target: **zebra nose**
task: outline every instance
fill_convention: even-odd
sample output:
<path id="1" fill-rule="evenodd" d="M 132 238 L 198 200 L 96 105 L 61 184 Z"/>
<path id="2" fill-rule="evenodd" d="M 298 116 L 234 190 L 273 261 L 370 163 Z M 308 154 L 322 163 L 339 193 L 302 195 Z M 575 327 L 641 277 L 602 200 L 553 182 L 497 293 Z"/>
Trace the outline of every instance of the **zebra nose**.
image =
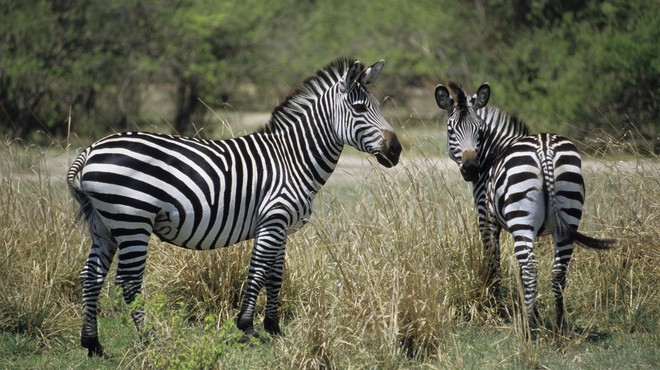
<path id="1" fill-rule="evenodd" d="M 382 148 L 376 155 L 376 159 L 381 165 L 385 167 L 390 168 L 398 164 L 400 155 L 402 148 L 400 143 L 396 134 L 392 131 L 387 130 L 383 132 L 383 143 Z"/>
<path id="2" fill-rule="evenodd" d="M 467 150 L 462 153 L 462 163 L 460 167 L 460 171 L 465 181 L 474 182 L 478 179 L 479 173 L 479 165 L 476 154 L 475 150 Z"/>

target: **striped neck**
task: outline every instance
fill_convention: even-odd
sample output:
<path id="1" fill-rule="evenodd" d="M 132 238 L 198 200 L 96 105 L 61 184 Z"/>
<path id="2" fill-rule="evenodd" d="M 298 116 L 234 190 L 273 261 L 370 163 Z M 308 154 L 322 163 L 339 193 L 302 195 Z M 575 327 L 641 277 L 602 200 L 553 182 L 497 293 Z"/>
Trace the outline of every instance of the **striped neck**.
<path id="1" fill-rule="evenodd" d="M 529 129 L 526 124 L 515 116 L 506 113 L 495 107 L 485 107 L 477 111 L 477 114 L 483 122 L 480 129 L 480 146 L 478 155 L 480 164 L 483 169 L 489 168 L 501 153 L 505 150 L 517 140 L 522 137 L 529 135 Z"/>
<path id="2" fill-rule="evenodd" d="M 319 71 L 313 76 L 309 78 L 277 107 L 273 111 L 270 121 L 256 133 L 272 135 L 281 138 L 281 150 L 287 152 L 283 155 L 296 163 L 295 167 L 304 172 L 300 174 L 314 182 L 314 188 L 322 186 L 327 180 L 335 169 L 344 145 L 338 136 L 334 127 L 336 102 L 340 94 L 339 83 L 355 60 L 338 59 Z"/>
<path id="3" fill-rule="evenodd" d="M 308 125 L 321 124 L 320 120 L 326 119 L 322 123 L 329 124 L 332 117 L 322 117 L 318 114 L 329 114 L 335 107 L 327 107 L 339 92 L 338 85 L 354 61 L 353 59 L 340 58 L 332 62 L 324 68 L 317 71 L 315 75 L 307 79 L 277 107 L 273 110 L 271 120 L 257 132 L 272 133 L 294 128 L 298 125 Z"/>
<path id="4" fill-rule="evenodd" d="M 344 146 L 343 142 L 338 138 L 333 126 L 334 119 L 333 114 L 334 109 L 318 109 L 319 106 L 326 106 L 335 100 L 333 92 L 329 91 L 315 101 L 305 100 L 291 100 L 284 106 L 279 108 L 274 112 L 269 125 L 269 130 L 264 132 L 278 139 L 285 159 L 291 160 L 294 165 L 289 168 L 297 168 L 302 171 L 301 175 L 308 178 L 317 184 L 312 188 L 323 186 L 334 170 L 338 162 Z"/>

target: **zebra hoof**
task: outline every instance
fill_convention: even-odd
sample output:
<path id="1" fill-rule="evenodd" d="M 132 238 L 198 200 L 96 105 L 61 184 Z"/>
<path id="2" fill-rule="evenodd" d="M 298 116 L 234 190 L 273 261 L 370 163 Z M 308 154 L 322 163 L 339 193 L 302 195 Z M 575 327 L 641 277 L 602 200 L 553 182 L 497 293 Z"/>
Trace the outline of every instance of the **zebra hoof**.
<path id="1" fill-rule="evenodd" d="M 254 344 L 256 339 L 256 341 L 260 341 L 261 339 L 260 335 L 258 333 L 254 328 L 251 327 L 245 330 L 241 330 L 244 332 L 243 336 L 239 339 L 238 343 L 247 345 L 249 346 Z"/>
<path id="2" fill-rule="evenodd" d="M 264 320 L 264 330 L 271 335 L 277 336 L 282 335 L 282 333 L 279 324 L 279 320 L 266 317 Z"/>
<path id="3" fill-rule="evenodd" d="M 94 337 L 90 338 L 81 338 L 81 346 L 88 349 L 88 357 L 93 357 L 108 358 L 107 354 L 104 351 L 103 347 L 98 340 L 98 337 Z"/>
<path id="4" fill-rule="evenodd" d="M 239 330 L 240 330 L 244 333 L 244 337 L 249 336 L 258 338 L 259 336 L 258 332 L 254 329 L 253 322 L 250 320 L 244 320 L 238 319 L 236 323 Z"/>
<path id="5" fill-rule="evenodd" d="M 565 320 L 561 319 L 556 322 L 554 328 L 553 326 L 553 330 L 556 334 L 563 335 L 561 336 L 568 334 L 569 331 L 567 322 Z"/>

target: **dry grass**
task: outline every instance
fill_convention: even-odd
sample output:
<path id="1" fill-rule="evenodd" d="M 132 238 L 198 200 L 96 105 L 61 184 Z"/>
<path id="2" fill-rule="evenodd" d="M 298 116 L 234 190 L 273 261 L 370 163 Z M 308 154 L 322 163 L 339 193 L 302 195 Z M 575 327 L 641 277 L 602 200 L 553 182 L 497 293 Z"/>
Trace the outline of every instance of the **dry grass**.
<path id="1" fill-rule="evenodd" d="M 77 277 L 86 252 L 82 247 L 79 233 L 72 233 L 71 215 L 72 207 L 64 188 L 52 183 L 50 175 L 44 170 L 42 153 L 34 148 L 25 148 L 18 145 L 3 143 L 1 150 L 0 170 L 3 174 L 0 180 L 0 252 L 2 256 L 0 262 L 0 297 L 0 330 L 22 333 L 38 338 L 44 345 L 49 345 L 52 339 L 58 339 L 75 325 L 77 312 L 69 302 L 80 300 Z"/>
<path id="2" fill-rule="evenodd" d="M 244 367 L 301 368 L 500 367 L 542 367 L 549 351 L 582 354 L 584 345 L 618 333 L 625 335 L 648 334 L 657 341 L 660 300 L 656 287 L 660 277 L 660 160 L 635 156 L 623 162 L 612 162 L 601 157 L 591 160 L 585 170 L 588 194 L 582 229 L 590 235 L 620 239 L 615 249 L 601 253 L 578 248 L 571 263 L 567 293 L 568 335 L 558 336 L 544 330 L 536 342 L 520 341 L 513 308 L 517 270 L 508 234 L 502 237 L 503 300 L 498 303 L 485 301 L 479 278 L 481 251 L 469 187 L 460 180 L 454 165 L 432 157 L 406 158 L 395 171 L 382 170 L 372 163 L 341 168 L 316 198 L 315 215 L 309 225 L 289 238 L 281 310 L 285 335 L 257 348 L 235 349 L 236 355 L 210 363 L 218 368 L 228 361 Z M 0 166 L 1 238 L 0 251 L 0 331 L 39 339 L 40 349 L 61 346 L 78 351 L 80 286 L 76 278 L 86 259 L 88 239 L 82 228 L 72 225 L 76 209 L 63 184 L 63 174 L 46 173 L 41 150 L 3 143 Z M 210 314 L 221 322 L 233 319 L 239 309 L 250 253 L 250 243 L 211 252 L 195 252 L 173 247 L 153 240 L 148 260 L 145 284 L 146 303 L 151 295 L 164 294 L 166 309 L 185 317 L 192 327 L 202 327 Z M 554 317 L 550 279 L 551 239 L 542 239 L 539 246 L 540 310 L 545 322 Z M 129 366 L 152 366 L 157 344 L 146 351 L 130 342 L 124 349 L 122 363 Z M 104 318 L 125 317 L 125 330 L 133 330 L 115 292 L 108 288 L 102 306 Z M 492 352 L 489 358 L 478 358 L 480 345 Z"/>

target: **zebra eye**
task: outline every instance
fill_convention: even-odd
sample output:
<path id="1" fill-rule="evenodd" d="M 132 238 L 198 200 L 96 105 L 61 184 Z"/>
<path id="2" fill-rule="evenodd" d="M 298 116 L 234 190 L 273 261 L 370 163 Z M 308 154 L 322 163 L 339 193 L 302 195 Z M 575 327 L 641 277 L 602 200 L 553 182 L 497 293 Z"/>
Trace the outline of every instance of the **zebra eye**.
<path id="1" fill-rule="evenodd" d="M 352 104 L 353 109 L 358 113 L 363 113 L 367 111 L 367 107 L 366 104 L 362 103 L 354 103 L 356 104 Z"/>

